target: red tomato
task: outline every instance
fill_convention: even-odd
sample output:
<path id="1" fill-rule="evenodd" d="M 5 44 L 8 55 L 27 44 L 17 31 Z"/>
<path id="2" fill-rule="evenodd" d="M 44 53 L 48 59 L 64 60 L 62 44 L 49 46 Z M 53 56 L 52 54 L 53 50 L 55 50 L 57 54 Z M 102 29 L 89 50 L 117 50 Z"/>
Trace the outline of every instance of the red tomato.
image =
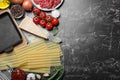
<path id="1" fill-rule="evenodd" d="M 40 20 L 40 24 L 39 22 L 40 26 L 45 27 L 46 25 L 46 20 L 45 21 L 44 19 Z"/>
<path id="2" fill-rule="evenodd" d="M 46 29 L 48 30 L 52 30 L 53 28 L 53 27 L 52 23 L 48 22 L 46 25 Z"/>
<path id="3" fill-rule="evenodd" d="M 33 12 L 34 15 L 39 15 L 40 13 L 40 9 L 36 8 L 34 8 L 32 12 Z"/>
<path id="4" fill-rule="evenodd" d="M 59 22 L 58 18 L 54 18 L 52 21 L 52 23 L 55 27 L 56 26 L 60 23 Z"/>
<path id="5" fill-rule="evenodd" d="M 40 20 L 39 16 L 35 16 L 33 19 L 33 21 L 35 24 L 39 24 Z"/>
<path id="6" fill-rule="evenodd" d="M 54 19 L 53 18 L 51 15 L 47 15 L 46 18 L 47 21 L 50 22 Z"/>
<path id="7" fill-rule="evenodd" d="M 17 69 L 13 71 L 11 76 L 12 80 L 25 80 L 25 77 L 26 75 L 24 71 L 20 69 Z"/>
<path id="8" fill-rule="evenodd" d="M 40 16 L 41 19 L 45 19 L 46 17 L 46 13 L 45 12 L 41 12 L 39 16 Z"/>

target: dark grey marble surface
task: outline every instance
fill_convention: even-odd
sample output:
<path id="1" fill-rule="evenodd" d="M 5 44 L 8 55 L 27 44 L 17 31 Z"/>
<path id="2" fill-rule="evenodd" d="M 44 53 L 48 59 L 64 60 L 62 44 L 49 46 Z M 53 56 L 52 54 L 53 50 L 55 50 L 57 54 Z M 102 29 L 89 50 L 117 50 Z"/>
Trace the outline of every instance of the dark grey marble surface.
<path id="1" fill-rule="evenodd" d="M 61 45 L 64 54 L 65 74 L 64 80 L 120 80 L 120 0 L 65 0 L 63 5 L 60 8 L 61 16 L 60 21 L 59 32 L 58 36 L 62 39 L 63 43 Z"/>
<path id="2" fill-rule="evenodd" d="M 64 55 L 63 58 L 64 63 L 65 67 L 65 75 L 63 80 L 120 80 L 120 0 L 64 0 L 63 4 L 59 9 L 61 13 L 59 29 L 59 32 L 57 36 L 61 38 L 63 42 L 62 41 L 61 47 Z"/>

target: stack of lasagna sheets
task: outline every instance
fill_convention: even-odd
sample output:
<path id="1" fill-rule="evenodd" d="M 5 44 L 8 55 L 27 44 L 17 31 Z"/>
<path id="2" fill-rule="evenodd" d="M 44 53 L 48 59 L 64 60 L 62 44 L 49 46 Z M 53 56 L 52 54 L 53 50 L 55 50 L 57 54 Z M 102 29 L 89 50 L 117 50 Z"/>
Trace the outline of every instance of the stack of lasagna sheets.
<path id="1" fill-rule="evenodd" d="M 13 68 L 19 68 L 25 70 L 23 71 L 31 72 L 46 73 L 50 73 L 50 70 L 51 66 L 61 66 L 61 63 L 60 58 L 62 55 L 61 48 L 60 50 L 60 45 L 52 42 L 47 42 L 47 43 L 43 40 L 41 40 L 36 42 L 26 45 L 28 46 L 24 46 L 20 48 L 15 49 L 14 51 L 8 54 L 9 53 L 6 53 L 0 54 L 0 70 L 4 70 L 8 68 L 7 67 L 6 65 L 8 65 Z"/>

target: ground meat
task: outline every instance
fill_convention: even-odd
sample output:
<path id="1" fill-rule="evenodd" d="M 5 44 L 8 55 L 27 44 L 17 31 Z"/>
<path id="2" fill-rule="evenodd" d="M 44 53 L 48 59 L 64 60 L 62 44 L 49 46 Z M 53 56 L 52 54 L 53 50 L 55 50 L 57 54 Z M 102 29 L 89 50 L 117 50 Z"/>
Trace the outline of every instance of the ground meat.
<path id="1" fill-rule="evenodd" d="M 54 8 L 62 1 L 60 0 L 34 0 L 35 3 L 40 5 L 41 8 L 45 8 L 50 9 Z"/>

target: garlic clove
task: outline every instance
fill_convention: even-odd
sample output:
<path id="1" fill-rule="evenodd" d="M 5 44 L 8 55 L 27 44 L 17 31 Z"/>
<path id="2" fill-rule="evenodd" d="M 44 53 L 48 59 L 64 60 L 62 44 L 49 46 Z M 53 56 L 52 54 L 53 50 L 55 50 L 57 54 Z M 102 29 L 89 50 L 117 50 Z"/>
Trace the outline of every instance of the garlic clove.
<path id="1" fill-rule="evenodd" d="M 57 10 L 53 10 L 51 13 L 54 18 L 56 18 L 60 17 L 60 12 Z"/>
<path id="2" fill-rule="evenodd" d="M 41 80 L 41 75 L 37 74 L 36 75 L 37 80 Z"/>
<path id="3" fill-rule="evenodd" d="M 35 80 L 35 78 L 36 80 L 35 75 L 34 73 L 29 73 L 27 76 L 27 80 L 32 80 L 30 79 Z"/>
<path id="4" fill-rule="evenodd" d="M 44 73 L 43 75 L 44 77 L 48 77 L 51 76 L 47 73 Z"/>

